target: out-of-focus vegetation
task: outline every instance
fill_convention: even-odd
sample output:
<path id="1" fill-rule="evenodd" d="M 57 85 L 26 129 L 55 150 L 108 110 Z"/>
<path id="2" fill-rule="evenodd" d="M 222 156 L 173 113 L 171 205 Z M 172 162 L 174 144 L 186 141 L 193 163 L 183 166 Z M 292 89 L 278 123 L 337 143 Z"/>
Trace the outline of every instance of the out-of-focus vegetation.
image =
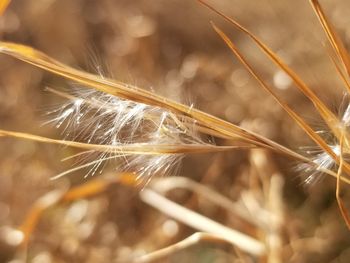
<path id="1" fill-rule="evenodd" d="M 106 75 L 188 104 L 194 104 L 197 108 L 252 130 L 296 150 L 312 144 L 297 126 L 236 60 L 209 24 L 210 19 L 228 32 L 266 81 L 274 85 L 279 95 L 284 98 L 316 128 L 320 122 L 311 104 L 292 85 L 289 79 L 264 56 L 249 39 L 195 1 L 171 0 L 136 1 L 116 0 L 84 1 L 55 0 L 13 1 L 0 19 L 0 32 L 2 40 L 30 45 L 67 64 L 95 73 L 102 70 Z M 196 230 L 175 221 L 144 203 L 140 198 L 140 188 L 115 183 L 93 196 L 56 204 L 43 212 L 26 247 L 20 247 L 23 237 L 16 229 L 28 218 L 28 213 L 37 200 L 54 191 L 67 191 L 97 178 L 83 178 L 86 170 L 51 182 L 51 177 L 72 167 L 73 161 L 60 162 L 64 158 L 76 153 L 74 149 L 7 138 L 0 139 L 0 261 L 20 262 L 25 258 L 30 262 L 115 262 L 136 257 L 173 244 L 191 235 Z M 167 194 L 169 198 L 226 226 L 265 241 L 271 248 L 269 262 L 348 262 L 350 238 L 335 201 L 335 180 L 326 176 L 311 185 L 304 185 L 305 173 L 294 171 L 297 163 L 278 155 L 262 151 L 238 150 L 230 153 L 204 154 L 187 157 L 177 175 L 192 179 L 241 204 L 250 217 L 261 222 L 260 229 L 225 209 L 218 207 L 190 190 L 174 189 Z M 223 0 L 214 2 L 216 7 L 239 21 L 262 39 L 305 79 L 321 98 L 336 111 L 341 111 L 343 98 L 341 84 L 324 48 L 325 36 L 312 10 L 307 1 L 255 1 Z M 42 125 L 49 117 L 44 115 L 63 100 L 43 90 L 46 86 L 68 90 L 72 84 L 23 63 L 2 55 L 0 59 L 0 128 L 32 133 L 54 138 L 61 138 L 60 131 L 49 125 Z M 226 245 L 207 242 L 201 242 L 163 258 L 159 262 L 259 262 L 265 261 L 247 257 Z M 350 39 L 350 5 L 345 1 L 325 1 L 321 3 L 347 46 Z M 104 170 L 100 180 L 110 180 L 116 173 L 113 166 Z"/>

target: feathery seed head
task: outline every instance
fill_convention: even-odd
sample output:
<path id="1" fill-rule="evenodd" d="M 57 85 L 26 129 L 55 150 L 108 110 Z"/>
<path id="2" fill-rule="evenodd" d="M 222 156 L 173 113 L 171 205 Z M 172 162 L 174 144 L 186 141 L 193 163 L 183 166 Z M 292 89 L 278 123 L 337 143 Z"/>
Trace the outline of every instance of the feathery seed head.
<path id="1" fill-rule="evenodd" d="M 54 123 L 56 128 L 61 128 L 66 139 L 88 143 L 102 145 L 109 145 L 114 146 L 136 144 L 146 144 L 155 148 L 165 145 L 184 145 L 188 144 L 202 145 L 207 144 L 201 137 L 196 130 L 196 125 L 195 121 L 184 117 L 161 108 L 120 98 L 98 91 L 81 88 L 75 88 L 68 92 L 64 92 L 58 91 L 48 88 L 48 90 L 64 98 L 66 102 L 58 108 L 48 113 L 53 118 L 45 123 Z M 94 174 L 102 168 L 104 162 L 114 160 L 118 158 L 124 160 L 124 165 L 117 165 L 121 169 L 136 172 L 139 178 L 144 178 L 147 182 L 154 174 L 166 174 L 174 170 L 184 154 L 159 154 L 147 156 L 126 154 L 121 151 L 95 153 L 91 151 L 86 151 L 86 156 L 93 156 L 94 160 L 89 162 L 81 163 L 79 167 L 69 170 L 72 172 L 80 168 L 84 168 L 89 167 L 90 169 L 86 176 Z M 58 176 L 68 173 L 66 172 Z"/>

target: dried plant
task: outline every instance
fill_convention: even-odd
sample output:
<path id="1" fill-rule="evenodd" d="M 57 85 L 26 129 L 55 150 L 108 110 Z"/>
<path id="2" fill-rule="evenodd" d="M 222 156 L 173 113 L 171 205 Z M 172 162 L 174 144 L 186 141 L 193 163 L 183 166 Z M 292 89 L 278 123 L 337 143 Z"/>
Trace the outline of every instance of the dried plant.
<path id="1" fill-rule="evenodd" d="M 150 181 L 156 175 L 166 175 L 172 172 L 185 154 L 190 154 L 258 148 L 273 151 L 300 162 L 299 169 L 307 174 L 305 182 L 310 183 L 316 180 L 324 173 L 336 178 L 336 197 L 341 213 L 350 229 L 350 219 L 340 194 L 341 183 L 350 184 L 350 164 L 346 156 L 350 153 L 348 129 L 350 122 L 350 106 L 348 106 L 341 117 L 337 117 L 312 90 L 281 58 L 250 31 L 203 0 L 198 1 L 222 17 L 237 29 L 247 35 L 262 51 L 281 70 L 292 79 L 296 87 L 310 100 L 328 128 L 327 137 L 319 134 L 275 92 L 273 88 L 264 81 L 226 33 L 213 23 L 214 30 L 248 71 L 315 143 L 320 151 L 315 155 L 302 155 L 261 135 L 194 108 L 132 85 L 107 78 L 101 74 L 95 75 L 70 67 L 29 46 L 7 42 L 0 42 L 0 52 L 62 77 L 75 84 L 71 90 L 65 91 L 49 88 L 47 90 L 65 99 L 66 103 L 49 112 L 47 124 L 53 124 L 62 131 L 64 139 L 53 139 L 30 134 L 4 130 L 0 130 L 0 136 L 15 137 L 40 142 L 80 148 L 81 152 L 70 157 L 80 160 L 79 165 L 54 177 L 58 178 L 84 168 L 89 168 L 86 177 L 101 171 L 106 162 L 113 161 L 119 172 L 131 172 L 112 180 L 95 179 L 85 185 L 54 196 L 44 197 L 45 201 L 39 200 L 32 210 L 21 228 L 24 234 L 23 244 L 26 244 L 30 235 L 43 211 L 56 204 L 95 194 L 105 190 L 111 183 L 115 183 L 134 186 L 141 181 L 147 186 L 140 194 L 141 200 L 183 223 L 197 229 L 200 233 L 169 247 L 141 257 L 135 257 L 136 262 L 147 262 L 160 258 L 203 240 L 218 242 L 227 242 L 245 253 L 262 258 L 267 255 L 269 262 L 280 262 L 281 243 L 263 242 L 257 238 L 229 228 L 169 200 L 164 195 L 171 188 L 188 188 L 195 193 L 207 193 L 208 197 L 213 203 L 223 206 L 254 226 L 254 229 L 262 229 L 265 235 L 278 239 L 283 218 L 278 212 L 281 208 L 281 175 L 274 175 L 270 179 L 260 179 L 271 192 L 262 194 L 270 207 L 261 207 L 261 214 L 270 214 L 260 220 L 250 219 L 251 214 L 219 194 L 185 179 L 174 178 Z M 331 58 L 348 92 L 350 91 L 350 64 L 347 51 L 325 16 L 318 1 L 312 0 L 311 4 L 329 40 L 332 50 Z M 226 139 L 227 145 L 215 145 L 212 138 Z M 245 255 L 240 258 L 245 263 Z M 269 226 L 272 220 L 274 228 Z M 277 217 L 270 216 L 273 212 Z"/>

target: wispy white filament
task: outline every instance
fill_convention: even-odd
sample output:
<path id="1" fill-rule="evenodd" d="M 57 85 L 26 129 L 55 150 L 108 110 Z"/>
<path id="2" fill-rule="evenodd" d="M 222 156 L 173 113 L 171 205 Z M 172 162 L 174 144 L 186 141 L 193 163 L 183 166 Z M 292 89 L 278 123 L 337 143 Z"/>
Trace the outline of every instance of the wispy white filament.
<path id="1" fill-rule="evenodd" d="M 310 150 L 307 151 L 307 154 L 311 155 L 310 159 L 311 158 L 316 166 L 308 164 L 303 164 L 299 166 L 298 170 L 299 170 L 309 175 L 307 177 L 304 183 L 311 184 L 317 181 L 321 178 L 322 171 L 329 170 L 333 170 L 338 167 L 334 159 L 326 152 L 319 148 L 316 149 Z M 348 131 L 350 124 L 350 104 L 348 104 L 345 110 L 340 118 L 338 126 L 340 130 Z M 329 148 L 333 151 L 334 155 L 339 157 L 341 150 L 338 140 L 334 136 L 334 135 L 330 133 L 325 131 L 321 131 L 320 134 L 329 134 L 332 138 L 333 143 L 329 144 Z M 348 156 L 342 156 L 345 158 Z"/>
<path id="2" fill-rule="evenodd" d="M 332 157 L 326 152 L 324 152 L 319 149 L 312 151 L 308 151 L 309 154 L 315 154 L 312 158 L 313 161 L 316 166 L 311 166 L 308 164 L 303 164 L 299 166 L 299 170 L 309 175 L 307 177 L 305 180 L 306 185 L 307 184 L 311 184 L 317 182 L 321 177 L 322 171 L 327 170 L 333 170 L 336 166 L 336 164 Z M 338 145 L 329 145 L 330 149 L 333 151 L 336 156 L 340 156 L 340 146 Z"/>
<path id="3" fill-rule="evenodd" d="M 53 123 L 56 127 L 61 129 L 66 139 L 95 144 L 117 146 L 138 143 L 144 143 L 155 146 L 168 145 L 206 144 L 196 131 L 195 121 L 177 115 L 161 108 L 123 99 L 97 91 L 80 88 L 76 88 L 69 92 L 51 91 L 65 98 L 66 102 L 49 113 L 52 118 L 45 123 Z M 183 156 L 183 154 L 132 155 L 121 152 L 101 152 L 87 151 L 86 153 L 76 155 L 80 160 L 76 167 L 57 176 L 59 177 L 83 168 L 89 168 L 86 176 L 92 175 L 101 170 L 106 161 L 123 160 L 123 165 L 116 161 L 116 166 L 120 169 L 135 172 L 139 178 L 148 181 L 153 175 L 169 173 L 175 169 Z"/>

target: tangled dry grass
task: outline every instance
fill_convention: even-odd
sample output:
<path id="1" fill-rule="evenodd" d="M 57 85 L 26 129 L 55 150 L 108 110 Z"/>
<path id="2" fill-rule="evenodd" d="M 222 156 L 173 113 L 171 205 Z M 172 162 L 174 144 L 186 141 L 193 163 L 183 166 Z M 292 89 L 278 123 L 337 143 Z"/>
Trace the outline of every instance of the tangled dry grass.
<path id="1" fill-rule="evenodd" d="M 349 181 L 347 164 L 349 112 L 343 93 L 347 91 L 349 64 L 346 51 L 348 19 L 345 14 L 349 7 L 346 3 L 325 3 L 325 9 L 340 33 L 340 38 L 330 26 L 316 1 L 311 1 L 322 27 L 306 1 L 287 3 L 280 1 L 244 1 L 215 3 L 214 13 L 193 1 L 151 1 L 105 1 L 14 1 L 2 16 L 2 33 L 1 52 L 28 63 L 22 63 L 2 55 L 1 126 L 1 197 L 1 253 L 3 261 L 54 262 L 267 262 L 346 262 L 349 257 L 348 219 L 346 205 L 346 191 L 340 192 Z M 173 169 L 184 154 L 197 154 L 185 157 L 182 170 Z M 181 103 L 180 97 L 195 97 L 196 103 Z M 49 114 L 44 121 L 40 120 L 39 108 Z M 327 37 L 333 52 L 322 47 Z M 312 141 L 318 146 L 300 150 L 299 146 L 312 145 Z M 329 106 L 331 102 L 337 105 L 338 114 Z M 230 55 L 229 49 L 237 56 L 238 62 Z M 215 10 L 225 10 L 225 14 L 215 14 Z M 43 107 L 58 104 L 50 110 Z M 260 89 L 259 83 L 272 97 Z M 55 144 L 64 145 L 60 151 Z M 56 124 L 40 126 L 44 122 Z M 235 32 L 230 38 L 226 32 Z"/>

